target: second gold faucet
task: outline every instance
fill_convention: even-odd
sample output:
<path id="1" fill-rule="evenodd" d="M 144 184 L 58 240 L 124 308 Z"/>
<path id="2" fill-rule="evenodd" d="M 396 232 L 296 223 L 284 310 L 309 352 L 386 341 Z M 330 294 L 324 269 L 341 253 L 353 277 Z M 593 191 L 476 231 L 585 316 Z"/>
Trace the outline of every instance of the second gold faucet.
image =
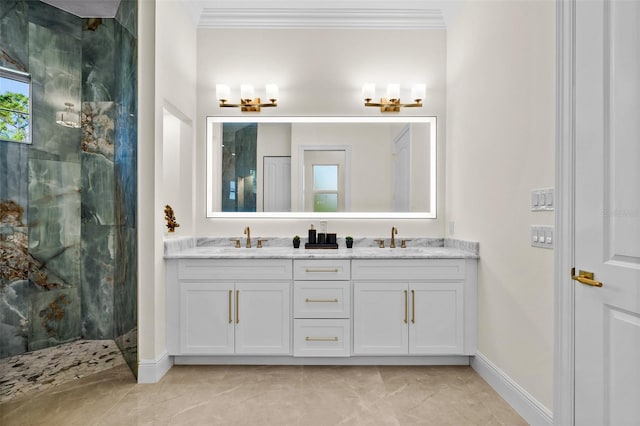
<path id="1" fill-rule="evenodd" d="M 397 235 L 398 231 L 396 227 L 394 225 L 391 230 L 391 237 L 390 244 L 390 248 L 396 248 L 395 239 L 395 235 Z"/>
<path id="2" fill-rule="evenodd" d="M 252 247 L 251 243 L 250 228 L 248 225 L 244 230 L 244 234 L 247 235 L 246 242 L 246 248 L 250 248 Z"/>

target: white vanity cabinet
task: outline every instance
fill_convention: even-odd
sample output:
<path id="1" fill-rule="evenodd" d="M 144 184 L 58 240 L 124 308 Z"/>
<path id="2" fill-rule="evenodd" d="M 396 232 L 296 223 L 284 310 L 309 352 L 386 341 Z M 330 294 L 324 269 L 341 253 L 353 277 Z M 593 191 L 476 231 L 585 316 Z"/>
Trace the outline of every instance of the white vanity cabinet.
<path id="1" fill-rule="evenodd" d="M 351 306 L 350 265 L 351 261 L 347 259 L 294 260 L 294 349 L 293 353 L 295 357 L 347 357 L 350 353 L 350 318 Z"/>
<path id="2" fill-rule="evenodd" d="M 392 256 L 382 257 L 383 252 L 373 251 L 374 257 L 365 257 L 369 252 L 364 251 L 360 258 L 348 256 L 330 258 L 327 253 L 297 252 L 290 257 L 235 257 L 215 258 L 180 257 L 167 259 L 167 349 L 174 363 L 323 364 L 357 365 L 374 363 L 397 365 L 468 364 L 470 355 L 475 355 L 477 338 L 477 258 L 399 258 L 400 248 Z"/>
<path id="3" fill-rule="evenodd" d="M 291 293 L 292 261 L 282 259 L 179 259 L 167 261 L 167 296 L 171 302 L 167 304 L 168 328 L 168 345 L 169 355 L 291 355 Z"/>
<path id="4" fill-rule="evenodd" d="M 472 259 L 391 259 L 361 260 L 355 259 L 352 263 L 353 301 L 353 355 L 473 355 L 476 349 L 476 261 Z"/>

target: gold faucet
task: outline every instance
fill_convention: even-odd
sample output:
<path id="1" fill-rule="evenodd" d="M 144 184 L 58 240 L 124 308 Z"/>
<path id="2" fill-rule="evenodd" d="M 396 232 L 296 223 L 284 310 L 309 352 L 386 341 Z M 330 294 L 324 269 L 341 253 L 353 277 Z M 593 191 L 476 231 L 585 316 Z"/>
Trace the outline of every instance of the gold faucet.
<path id="1" fill-rule="evenodd" d="M 250 232 L 250 228 L 248 225 L 244 230 L 244 234 L 247 235 L 246 246 L 246 248 L 250 248 L 252 247 L 251 242 Z"/>
<path id="2" fill-rule="evenodd" d="M 397 235 L 397 229 L 394 225 L 391 230 L 391 235 L 390 248 L 396 248 L 395 239 L 395 235 Z"/>

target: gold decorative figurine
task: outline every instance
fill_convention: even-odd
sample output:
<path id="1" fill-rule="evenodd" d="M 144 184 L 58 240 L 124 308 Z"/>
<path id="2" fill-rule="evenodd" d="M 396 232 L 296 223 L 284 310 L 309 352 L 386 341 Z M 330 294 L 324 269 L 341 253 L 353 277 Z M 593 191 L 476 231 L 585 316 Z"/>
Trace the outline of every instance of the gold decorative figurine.
<path id="1" fill-rule="evenodd" d="M 179 227 L 180 226 L 176 221 L 173 209 L 170 205 L 166 205 L 164 211 L 165 215 L 165 219 L 167 223 L 168 232 L 175 232 L 175 228 Z"/>

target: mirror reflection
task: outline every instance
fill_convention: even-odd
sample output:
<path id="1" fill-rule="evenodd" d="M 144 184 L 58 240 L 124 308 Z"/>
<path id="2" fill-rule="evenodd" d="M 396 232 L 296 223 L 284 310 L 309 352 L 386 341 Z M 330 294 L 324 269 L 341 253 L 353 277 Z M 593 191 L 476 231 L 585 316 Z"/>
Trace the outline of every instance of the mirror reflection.
<path id="1" fill-rule="evenodd" d="M 209 117 L 207 129 L 208 147 L 208 217 L 256 216 L 335 217 L 435 217 L 435 148 L 436 122 L 435 117 L 338 118 L 334 117 L 311 118 L 289 117 Z"/>

